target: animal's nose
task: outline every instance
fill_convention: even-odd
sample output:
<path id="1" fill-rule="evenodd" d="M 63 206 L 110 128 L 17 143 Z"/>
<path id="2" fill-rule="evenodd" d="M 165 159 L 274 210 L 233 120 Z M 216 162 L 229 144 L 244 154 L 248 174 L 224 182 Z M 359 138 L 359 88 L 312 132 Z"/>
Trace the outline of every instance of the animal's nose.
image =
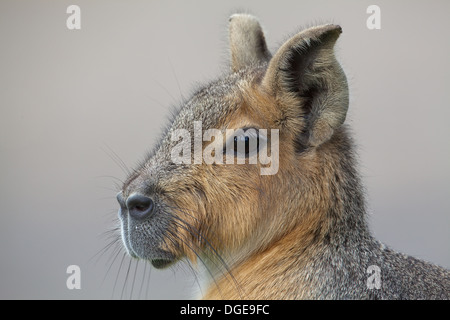
<path id="1" fill-rule="evenodd" d="M 130 195 L 126 201 L 126 206 L 128 210 L 130 216 L 137 219 L 142 219 L 147 217 L 153 212 L 154 206 L 154 202 L 150 198 L 140 194 L 134 194 Z"/>

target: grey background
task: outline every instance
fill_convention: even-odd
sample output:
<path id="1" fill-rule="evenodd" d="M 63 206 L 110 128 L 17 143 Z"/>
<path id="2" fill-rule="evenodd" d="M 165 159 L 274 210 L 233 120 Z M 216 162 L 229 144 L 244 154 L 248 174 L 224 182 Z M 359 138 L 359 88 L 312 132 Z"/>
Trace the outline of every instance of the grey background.
<path id="1" fill-rule="evenodd" d="M 358 145 L 362 173 L 368 196 L 371 226 L 376 236 L 393 248 L 450 268 L 450 125 L 450 85 L 449 1 L 246 1 L 1 1 L 0 5 L 0 298 L 79 299 L 189 298 L 197 286 L 188 267 L 182 266 L 164 271 L 152 270 L 125 258 L 120 270 L 121 253 L 114 261 L 115 250 L 94 256 L 109 243 L 105 231 L 114 227 L 118 207 L 114 198 L 117 179 L 125 179 L 114 153 L 129 167 L 133 167 L 154 144 L 169 113 L 170 106 L 175 105 L 198 84 L 212 79 L 228 68 L 227 18 L 238 9 L 245 9 L 259 17 L 265 29 L 269 46 L 273 51 L 285 37 L 302 26 L 323 22 L 334 22 L 343 26 L 343 33 L 337 45 L 337 54 L 350 80 L 351 103 L 347 122 L 351 125 Z M 382 30 L 373 31 L 366 29 L 366 7 L 375 3 L 381 7 Z M 71 31 L 66 28 L 66 7 L 74 3 L 81 7 L 81 30 Z M 66 269 L 71 263 L 81 267 L 81 290 L 68 290 Z"/>

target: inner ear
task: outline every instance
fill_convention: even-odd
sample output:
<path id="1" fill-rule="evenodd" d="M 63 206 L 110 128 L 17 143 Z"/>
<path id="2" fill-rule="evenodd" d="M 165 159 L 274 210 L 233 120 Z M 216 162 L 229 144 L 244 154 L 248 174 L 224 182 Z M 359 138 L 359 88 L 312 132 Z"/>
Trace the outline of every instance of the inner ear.
<path id="1" fill-rule="evenodd" d="M 305 148 L 318 146 L 329 139 L 337 128 L 344 122 L 348 106 L 348 89 L 346 77 L 334 55 L 334 45 L 341 32 L 341 27 L 333 25 L 326 25 L 308 29 L 297 34 L 281 46 L 270 62 L 263 80 L 263 85 L 267 91 L 274 95 L 280 103 L 279 107 L 291 115 L 295 115 L 302 119 L 300 128 L 297 119 L 295 132 L 298 136 L 298 143 Z"/>
<path id="2" fill-rule="evenodd" d="M 307 83 L 308 71 L 311 71 L 311 67 L 317 58 L 319 50 L 317 47 L 318 43 L 313 44 L 307 49 L 300 46 L 293 49 L 286 53 L 285 64 L 279 69 L 281 73 L 284 73 L 283 77 L 285 81 L 284 88 L 289 92 L 295 93 L 302 97 L 307 98 L 312 97 L 318 90 L 318 88 L 313 87 Z"/>

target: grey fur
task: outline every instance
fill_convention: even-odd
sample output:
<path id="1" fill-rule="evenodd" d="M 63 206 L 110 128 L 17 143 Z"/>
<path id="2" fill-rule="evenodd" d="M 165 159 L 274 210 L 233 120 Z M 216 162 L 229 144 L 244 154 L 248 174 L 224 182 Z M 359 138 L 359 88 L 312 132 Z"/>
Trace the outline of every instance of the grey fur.
<path id="1" fill-rule="evenodd" d="M 256 18 L 248 14 L 235 14 L 230 17 L 229 31 L 231 54 L 231 66 L 234 72 L 251 65 L 257 65 L 263 62 L 270 60 L 271 56 L 270 52 L 268 51 L 264 35 L 261 27 Z"/>
<path id="2" fill-rule="evenodd" d="M 193 165 L 174 165 L 169 155 L 174 143 L 170 138 L 172 132 L 179 128 L 193 130 L 193 121 L 202 121 L 204 129 L 226 127 L 226 120 L 236 112 L 238 105 L 232 101 L 240 100 L 240 83 L 260 83 L 278 99 L 283 116 L 285 130 L 294 130 L 298 137 L 297 157 L 301 158 L 315 151 L 320 157 L 316 172 L 309 175 L 311 181 L 301 181 L 293 177 L 289 177 L 287 198 L 278 201 L 303 203 L 308 200 L 304 194 L 317 192 L 322 187 L 330 191 L 330 198 L 324 210 L 327 221 L 312 231 L 307 244 L 294 244 L 288 255 L 268 263 L 263 267 L 278 270 L 262 281 L 251 283 L 246 287 L 247 293 L 257 292 L 255 298 L 268 299 L 272 298 L 285 299 L 307 298 L 314 299 L 450 299 L 450 272 L 443 268 L 394 251 L 374 239 L 367 224 L 364 192 L 357 172 L 352 140 L 344 123 L 348 105 L 348 89 L 345 75 L 334 57 L 333 47 L 341 31 L 340 27 L 331 25 L 312 28 L 299 33 L 284 44 L 271 60 L 261 28 L 254 17 L 247 15 L 233 15 L 230 24 L 230 39 L 232 47 L 231 73 L 197 91 L 189 101 L 183 105 L 157 147 L 127 180 L 121 193 L 121 216 L 124 245 L 132 256 L 151 260 L 156 267 L 163 267 L 180 259 L 161 247 L 165 244 L 178 241 L 173 233 L 173 225 L 180 215 L 170 204 L 181 194 L 197 199 L 200 206 L 207 206 L 211 200 L 205 194 L 205 183 L 216 183 L 198 176 Z M 157 209 L 151 219 L 136 222 L 128 216 L 122 201 L 135 191 L 153 198 Z M 381 272 L 380 289 L 368 286 L 369 266 L 377 266 Z M 270 243 L 252 243 L 254 249 L 239 259 L 226 261 L 232 269 L 254 252 L 263 252 Z M 245 200 L 245 195 L 233 194 L 235 204 Z M 311 99 L 309 108 L 305 107 L 305 98 Z M 287 101 L 294 101 L 297 105 L 292 107 Z M 281 270 L 274 267 L 283 265 Z M 203 229 L 201 235 L 208 234 Z M 258 269 L 253 276 L 258 277 Z"/>

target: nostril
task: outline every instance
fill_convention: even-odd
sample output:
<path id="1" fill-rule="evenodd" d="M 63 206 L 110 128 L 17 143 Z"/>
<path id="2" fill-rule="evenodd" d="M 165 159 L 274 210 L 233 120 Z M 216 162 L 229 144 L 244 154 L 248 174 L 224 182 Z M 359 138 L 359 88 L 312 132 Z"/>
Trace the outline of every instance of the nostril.
<path id="1" fill-rule="evenodd" d="M 154 204 L 152 200 L 148 197 L 138 194 L 131 194 L 126 201 L 126 206 L 128 209 L 130 216 L 140 219 L 140 218 L 144 218 L 151 214 L 153 210 L 154 206 Z"/>

